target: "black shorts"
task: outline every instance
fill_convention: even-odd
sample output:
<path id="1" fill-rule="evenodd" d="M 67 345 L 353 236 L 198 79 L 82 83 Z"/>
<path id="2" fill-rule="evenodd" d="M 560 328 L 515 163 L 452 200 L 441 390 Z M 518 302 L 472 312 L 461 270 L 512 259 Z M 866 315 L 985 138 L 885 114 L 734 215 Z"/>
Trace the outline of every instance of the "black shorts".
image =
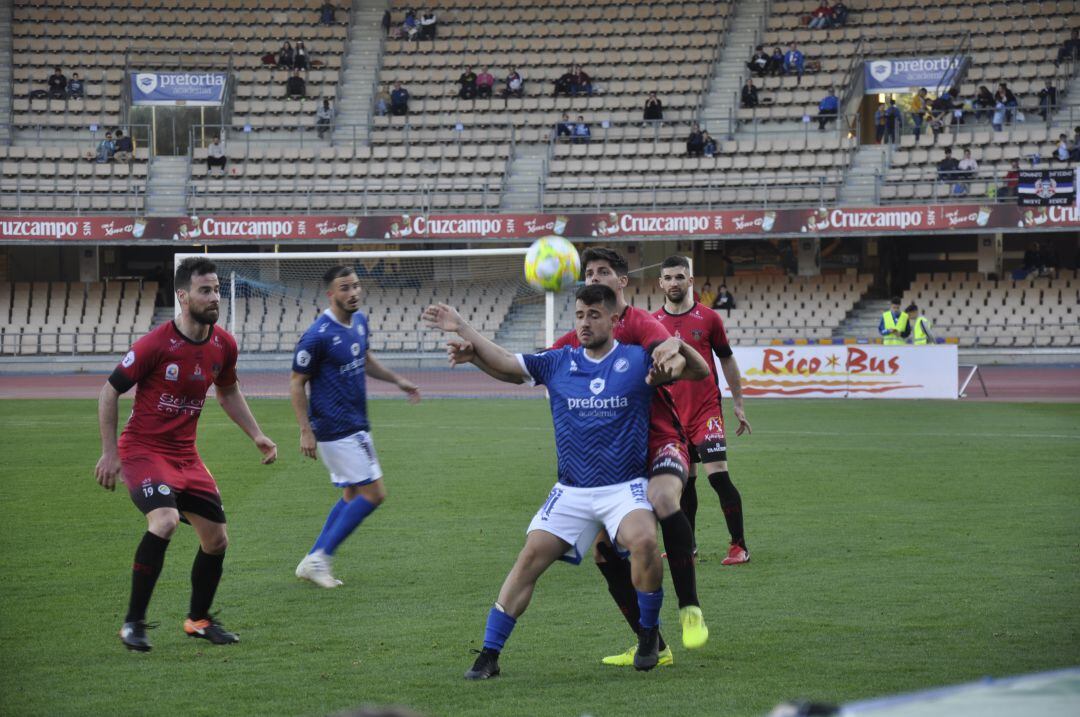
<path id="1" fill-rule="evenodd" d="M 188 522 L 184 513 L 192 513 L 215 523 L 226 524 L 226 518 L 221 501 L 219 496 L 199 493 L 178 492 L 163 484 L 152 484 L 139 486 L 129 491 L 132 501 L 143 514 L 159 508 L 173 508 L 180 512 L 182 522 Z"/>
<path id="2" fill-rule="evenodd" d="M 689 476 L 686 449 L 682 442 L 670 442 L 665 444 L 653 446 L 650 451 L 649 472 L 648 478 L 663 474 L 676 475 L 685 487 Z"/>
<path id="3" fill-rule="evenodd" d="M 689 448 L 689 463 L 696 464 L 727 461 L 726 448 L 726 442 L 722 439 L 719 440 L 707 441 L 696 446 L 692 445 Z M 705 460 L 702 460 L 701 456 L 705 456 Z"/>

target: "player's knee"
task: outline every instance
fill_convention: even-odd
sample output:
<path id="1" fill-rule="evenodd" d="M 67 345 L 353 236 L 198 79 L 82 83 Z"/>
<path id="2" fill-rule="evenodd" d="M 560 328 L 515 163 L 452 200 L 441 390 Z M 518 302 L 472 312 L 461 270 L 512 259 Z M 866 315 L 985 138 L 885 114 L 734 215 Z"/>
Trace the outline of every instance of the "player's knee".
<path id="1" fill-rule="evenodd" d="M 639 556 L 649 556 L 655 554 L 658 550 L 658 545 L 655 530 L 632 535 L 626 548 L 631 552 L 631 558 L 636 558 Z"/>
<path id="2" fill-rule="evenodd" d="M 148 531 L 159 537 L 166 539 L 170 539 L 177 529 L 179 522 L 179 511 L 168 509 L 159 509 L 153 511 L 147 515 L 148 525 Z"/>
<path id="3" fill-rule="evenodd" d="M 203 552 L 212 555 L 219 555 L 224 553 L 228 547 L 229 543 L 228 537 L 226 532 L 223 528 L 221 531 L 212 535 L 206 537 L 200 541 Z"/>
<path id="4" fill-rule="evenodd" d="M 680 493 L 678 479 L 673 476 L 659 476 L 650 481 L 648 498 L 659 518 L 663 519 L 676 512 L 680 509 Z"/>

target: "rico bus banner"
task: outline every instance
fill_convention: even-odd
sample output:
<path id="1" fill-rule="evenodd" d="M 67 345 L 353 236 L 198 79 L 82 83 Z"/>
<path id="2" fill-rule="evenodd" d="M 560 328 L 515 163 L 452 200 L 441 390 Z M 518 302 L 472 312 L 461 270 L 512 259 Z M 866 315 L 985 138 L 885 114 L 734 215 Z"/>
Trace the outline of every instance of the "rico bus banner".
<path id="1" fill-rule="evenodd" d="M 956 399 L 958 395 L 958 354 L 956 345 L 906 346 L 863 345 L 734 347 L 734 353 L 740 369 L 743 394 L 748 397 L 781 398 L 919 398 Z M 729 396 L 730 391 L 721 371 L 721 389 Z"/>

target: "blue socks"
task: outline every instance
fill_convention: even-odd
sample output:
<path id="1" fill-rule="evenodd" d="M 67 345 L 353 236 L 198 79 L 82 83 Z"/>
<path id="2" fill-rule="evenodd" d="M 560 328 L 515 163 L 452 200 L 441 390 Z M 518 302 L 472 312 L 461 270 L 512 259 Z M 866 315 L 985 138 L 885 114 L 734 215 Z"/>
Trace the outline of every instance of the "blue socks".
<path id="1" fill-rule="evenodd" d="M 329 533 L 337 518 L 341 512 L 348 504 L 344 499 L 339 499 L 339 501 L 331 508 L 321 532 L 309 553 L 313 553 L 317 550 L 322 549 Z"/>
<path id="2" fill-rule="evenodd" d="M 637 596 L 640 615 L 640 625 L 644 628 L 649 629 L 657 627 L 659 623 L 659 616 L 663 599 L 663 590 L 662 588 L 655 592 L 645 592 L 637 591 Z"/>
<path id="3" fill-rule="evenodd" d="M 363 521 L 369 515 L 375 510 L 376 506 L 361 496 L 357 496 L 350 502 L 340 501 L 344 504 L 339 510 L 337 506 L 330 513 L 334 523 L 324 530 L 324 534 L 316 544 L 315 549 L 320 549 L 332 556 L 335 550 Z M 332 514 L 337 510 L 337 516 Z"/>
<path id="4" fill-rule="evenodd" d="M 516 619 L 493 606 L 489 612 L 486 624 L 483 645 L 485 649 L 501 652 L 516 623 Z"/>

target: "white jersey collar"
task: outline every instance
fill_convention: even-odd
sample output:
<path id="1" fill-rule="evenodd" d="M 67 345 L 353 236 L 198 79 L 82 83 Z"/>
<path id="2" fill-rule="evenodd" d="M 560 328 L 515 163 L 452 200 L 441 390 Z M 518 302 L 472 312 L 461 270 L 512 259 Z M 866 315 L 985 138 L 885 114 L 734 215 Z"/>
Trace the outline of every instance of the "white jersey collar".
<path id="1" fill-rule="evenodd" d="M 582 354 L 585 359 L 595 364 L 601 363 L 619 346 L 619 342 L 617 340 L 613 340 L 613 347 L 602 357 L 595 359 L 589 356 L 586 349 L 582 346 Z"/>

